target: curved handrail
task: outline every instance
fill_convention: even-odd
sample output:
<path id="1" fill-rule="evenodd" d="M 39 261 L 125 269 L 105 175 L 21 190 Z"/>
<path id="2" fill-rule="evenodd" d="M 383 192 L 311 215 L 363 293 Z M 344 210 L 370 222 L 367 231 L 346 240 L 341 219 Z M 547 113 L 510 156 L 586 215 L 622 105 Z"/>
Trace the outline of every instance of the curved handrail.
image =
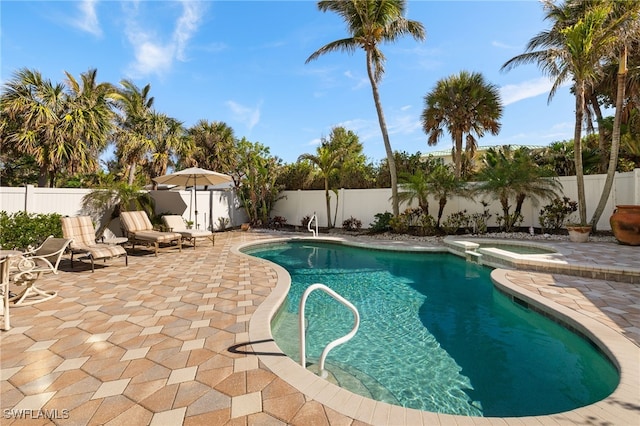
<path id="1" fill-rule="evenodd" d="M 360 319 L 359 313 L 357 309 L 353 304 L 325 285 L 320 283 L 315 283 L 308 287 L 303 294 L 300 301 L 299 310 L 300 347 L 300 361 L 303 368 L 306 368 L 306 354 L 305 311 L 306 301 L 310 293 L 316 290 L 322 290 L 351 310 L 354 316 L 354 326 L 351 331 L 344 336 L 337 339 L 326 345 L 320 357 L 319 364 L 319 373 L 322 378 L 326 378 L 328 374 L 324 368 L 325 360 L 330 350 L 339 345 L 345 343 L 354 337 L 359 327 Z"/>
<path id="2" fill-rule="evenodd" d="M 308 231 L 313 233 L 313 237 L 317 237 L 318 233 L 318 221 L 316 213 L 314 212 L 313 216 L 310 219 L 308 223 Z M 311 225 L 315 220 L 315 230 L 311 229 Z"/>

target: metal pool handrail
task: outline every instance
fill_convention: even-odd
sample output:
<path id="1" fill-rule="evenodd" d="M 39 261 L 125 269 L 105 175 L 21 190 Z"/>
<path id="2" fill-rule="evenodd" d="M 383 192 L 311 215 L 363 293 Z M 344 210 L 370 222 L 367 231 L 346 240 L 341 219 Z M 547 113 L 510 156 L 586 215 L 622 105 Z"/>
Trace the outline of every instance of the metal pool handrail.
<path id="1" fill-rule="evenodd" d="M 313 237 L 317 237 L 318 233 L 318 221 L 316 213 L 314 212 L 308 223 L 308 230 L 313 233 Z M 314 222 L 315 220 L 315 229 L 314 231 L 311 227 L 312 222 Z"/>
<path id="2" fill-rule="evenodd" d="M 328 374 L 324 368 L 325 360 L 330 350 L 339 345 L 345 343 L 354 337 L 359 327 L 360 319 L 359 313 L 357 309 L 353 304 L 325 285 L 320 283 L 315 283 L 308 287 L 303 294 L 299 306 L 299 319 L 300 341 L 300 361 L 303 368 L 306 368 L 306 348 L 305 309 L 306 301 L 310 293 L 316 290 L 321 290 L 328 294 L 352 311 L 354 318 L 354 326 L 350 332 L 343 336 L 329 343 L 324 349 L 320 357 L 319 364 L 319 373 L 322 378 L 326 378 Z"/>

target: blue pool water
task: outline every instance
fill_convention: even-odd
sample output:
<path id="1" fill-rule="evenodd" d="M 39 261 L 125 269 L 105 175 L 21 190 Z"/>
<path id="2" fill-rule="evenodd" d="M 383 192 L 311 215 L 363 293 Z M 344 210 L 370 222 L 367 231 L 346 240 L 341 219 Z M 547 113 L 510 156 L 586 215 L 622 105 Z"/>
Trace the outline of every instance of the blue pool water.
<path id="1" fill-rule="evenodd" d="M 286 308 L 272 326 L 275 341 L 291 357 L 299 361 L 297 314 L 300 297 L 307 286 L 317 282 L 324 283 L 352 302 L 361 314 L 361 326 L 355 338 L 331 351 L 327 361 L 327 369 L 336 375 L 340 385 L 360 394 L 402 406 L 435 412 L 464 415 L 509 417 L 550 414 L 574 409 L 603 399 L 616 388 L 619 378 L 616 368 L 592 344 L 556 323 L 512 301 L 493 287 L 489 277 L 490 269 L 448 254 L 432 253 L 405 253 L 364 249 L 326 243 L 290 242 L 244 250 L 248 254 L 269 260 L 286 268 L 293 280 Z M 307 358 L 315 362 L 326 344 L 348 332 L 353 324 L 353 317 L 349 310 L 321 292 L 314 292 L 307 301 Z"/>

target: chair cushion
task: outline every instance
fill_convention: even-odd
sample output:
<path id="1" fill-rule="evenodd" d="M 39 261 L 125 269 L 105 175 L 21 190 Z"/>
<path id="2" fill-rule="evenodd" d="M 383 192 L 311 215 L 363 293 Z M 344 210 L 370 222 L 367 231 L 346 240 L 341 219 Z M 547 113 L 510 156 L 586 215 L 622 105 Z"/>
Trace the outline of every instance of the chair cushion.
<path id="1" fill-rule="evenodd" d="M 165 225 L 171 230 L 175 232 L 187 230 L 186 225 L 182 216 L 176 215 L 163 215 L 162 219 Z"/>
<path id="2" fill-rule="evenodd" d="M 96 242 L 95 229 L 93 225 L 91 217 L 87 216 L 79 216 L 75 217 L 62 217 L 61 220 L 63 236 L 66 238 L 74 239 L 69 246 L 73 249 L 80 246 L 89 245 L 94 245 Z"/>
<path id="3" fill-rule="evenodd" d="M 151 231 L 143 231 L 135 232 L 135 239 L 137 240 L 154 242 L 163 243 L 167 243 L 176 240 L 181 239 L 181 234 L 173 232 L 164 232 L 149 230 Z"/>
<path id="4" fill-rule="evenodd" d="M 140 231 L 153 231 L 153 226 L 147 215 L 145 211 L 128 211 L 126 212 L 121 212 L 120 216 L 121 223 L 127 232 L 136 233 Z"/>
<path id="5" fill-rule="evenodd" d="M 92 245 L 77 245 L 72 248 L 73 253 L 82 253 L 86 252 L 91 254 L 94 259 L 99 259 L 115 257 L 126 254 L 126 250 L 122 246 L 118 245 L 106 244 L 97 243 Z"/>

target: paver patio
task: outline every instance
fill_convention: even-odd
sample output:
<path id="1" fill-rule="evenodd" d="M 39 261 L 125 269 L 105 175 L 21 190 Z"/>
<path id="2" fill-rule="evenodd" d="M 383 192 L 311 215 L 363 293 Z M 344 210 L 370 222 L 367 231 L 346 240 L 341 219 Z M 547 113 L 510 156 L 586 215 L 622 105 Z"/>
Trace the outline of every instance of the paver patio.
<path id="1" fill-rule="evenodd" d="M 12 330 L 0 332 L 0 398 L 4 424 L 117 425 L 284 425 L 433 424 L 542 424 L 538 418 L 505 419 L 471 418 L 442 415 L 383 405 L 353 394 L 333 391 L 331 387 L 297 386 L 296 371 L 282 370 L 282 354 L 264 350 L 266 346 L 250 338 L 250 326 L 268 329 L 268 322 L 253 316 L 283 280 L 275 268 L 261 260 L 238 254 L 231 248 L 247 242 L 284 236 L 280 233 L 228 232 L 216 235 L 216 244 L 153 255 L 152 251 L 138 250 L 130 254 L 128 268 L 116 260 L 105 267 L 99 261 L 93 274 L 88 264 L 71 270 L 66 260 L 60 274 L 39 280 L 42 289 L 58 289 L 58 296 L 50 301 L 11 309 Z M 539 272 L 508 271 L 505 276 L 511 283 L 541 297 L 547 298 L 595 321 L 633 344 L 636 358 L 640 352 L 640 285 Z M 624 400 L 610 410 L 568 414 L 546 417 L 557 424 L 578 423 L 623 424 L 629 420 L 640 420 L 640 382 L 621 393 Z M 604 243 L 572 244 L 565 257 L 566 262 L 611 262 L 601 253 L 614 253 L 616 262 L 632 270 L 640 270 L 640 248 Z M 30 417 L 47 415 L 52 419 Z"/>

